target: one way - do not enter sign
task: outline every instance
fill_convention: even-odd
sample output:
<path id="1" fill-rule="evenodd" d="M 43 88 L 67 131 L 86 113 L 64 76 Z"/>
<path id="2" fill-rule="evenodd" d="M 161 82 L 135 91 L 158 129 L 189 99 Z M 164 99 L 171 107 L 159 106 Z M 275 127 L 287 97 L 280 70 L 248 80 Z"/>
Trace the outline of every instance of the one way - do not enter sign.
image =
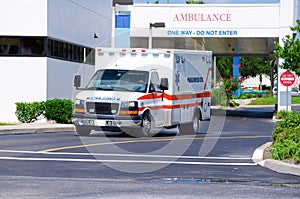
<path id="1" fill-rule="evenodd" d="M 295 81 L 295 79 L 296 79 L 294 74 L 291 72 L 285 71 L 287 72 L 282 73 L 280 77 L 280 81 L 282 85 L 287 87 L 293 85 Z"/>

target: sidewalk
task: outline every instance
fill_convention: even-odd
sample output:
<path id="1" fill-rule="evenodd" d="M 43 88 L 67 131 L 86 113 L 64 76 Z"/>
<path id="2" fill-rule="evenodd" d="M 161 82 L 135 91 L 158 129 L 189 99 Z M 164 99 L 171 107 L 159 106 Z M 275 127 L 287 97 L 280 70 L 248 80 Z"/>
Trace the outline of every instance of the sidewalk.
<path id="1" fill-rule="evenodd" d="M 48 133 L 59 132 L 74 132 L 75 130 L 75 128 L 73 124 L 56 124 L 50 123 L 44 122 L 46 123 L 26 123 L 18 124 L 14 125 L 0 126 L 0 135 L 8 135 L 27 134 Z"/>

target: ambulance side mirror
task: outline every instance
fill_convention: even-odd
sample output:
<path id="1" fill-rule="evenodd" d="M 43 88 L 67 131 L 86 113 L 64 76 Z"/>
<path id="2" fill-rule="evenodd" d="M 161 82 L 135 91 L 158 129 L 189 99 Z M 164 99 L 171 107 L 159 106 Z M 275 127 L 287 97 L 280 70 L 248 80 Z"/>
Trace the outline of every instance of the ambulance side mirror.
<path id="1" fill-rule="evenodd" d="M 164 90 L 168 90 L 169 85 L 168 84 L 168 78 L 161 78 L 160 89 L 164 91 Z"/>
<path id="2" fill-rule="evenodd" d="M 74 80 L 74 86 L 77 90 L 81 85 L 81 75 L 75 75 Z"/>

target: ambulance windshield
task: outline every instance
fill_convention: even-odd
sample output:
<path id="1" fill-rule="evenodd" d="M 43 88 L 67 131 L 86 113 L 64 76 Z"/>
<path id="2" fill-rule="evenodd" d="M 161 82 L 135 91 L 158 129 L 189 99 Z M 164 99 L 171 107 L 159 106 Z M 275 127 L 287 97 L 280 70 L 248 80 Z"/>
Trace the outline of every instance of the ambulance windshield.
<path id="1" fill-rule="evenodd" d="M 119 91 L 140 92 L 146 92 L 147 90 L 147 86 L 149 74 L 150 73 L 146 71 L 126 70 L 118 70 L 109 69 L 105 70 L 98 70 L 92 78 L 88 85 L 87 84 L 87 89 L 92 90 L 102 90 Z"/>

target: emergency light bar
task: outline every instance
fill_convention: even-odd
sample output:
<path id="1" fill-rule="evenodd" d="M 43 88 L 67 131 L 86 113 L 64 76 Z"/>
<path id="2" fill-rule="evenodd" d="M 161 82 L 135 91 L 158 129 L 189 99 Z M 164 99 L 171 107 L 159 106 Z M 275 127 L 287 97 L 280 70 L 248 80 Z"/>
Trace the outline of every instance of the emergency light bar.
<path id="1" fill-rule="evenodd" d="M 127 53 L 131 53 L 129 54 L 136 55 L 137 53 L 141 53 L 144 56 L 151 54 L 156 57 L 160 55 L 158 54 L 164 54 L 165 57 L 169 57 L 171 53 L 171 50 L 167 50 L 164 52 L 159 50 L 155 50 L 139 49 L 115 49 L 115 51 L 113 52 L 111 51 L 107 52 L 110 55 L 114 55 L 114 54 L 119 52 L 121 55 L 125 55 Z M 97 51 L 99 55 L 104 55 L 105 52 L 106 54 L 106 52 L 105 50 L 104 52 L 102 48 L 98 48 Z"/>

